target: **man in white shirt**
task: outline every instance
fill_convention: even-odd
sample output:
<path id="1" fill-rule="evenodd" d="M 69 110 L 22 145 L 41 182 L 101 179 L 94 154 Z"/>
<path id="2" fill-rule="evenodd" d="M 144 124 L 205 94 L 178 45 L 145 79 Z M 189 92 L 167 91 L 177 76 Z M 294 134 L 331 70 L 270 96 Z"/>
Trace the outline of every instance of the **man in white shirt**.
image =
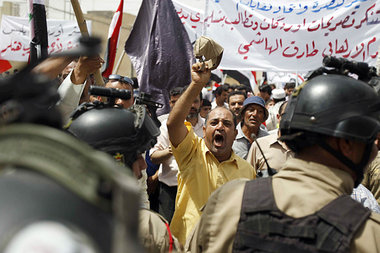
<path id="1" fill-rule="evenodd" d="M 159 205 L 158 210 L 161 215 L 170 222 L 173 216 L 178 183 L 177 181 L 178 167 L 177 163 L 172 154 L 168 133 L 166 121 L 168 120 L 166 118 L 162 123 L 160 128 L 161 134 L 157 139 L 157 143 L 150 151 L 151 157 L 151 161 L 156 164 L 160 164 L 158 173 L 159 187 Z M 194 131 L 198 136 L 203 138 L 203 133 L 204 119 L 199 114 L 201 102 L 201 95 L 194 100 L 189 114 L 188 115 L 185 123 L 187 127 L 192 127 Z M 184 88 L 182 92 L 183 93 L 186 88 Z"/>
<path id="2" fill-rule="evenodd" d="M 229 86 L 227 85 L 222 85 L 218 87 L 217 87 L 215 91 L 215 100 L 211 103 L 212 109 L 219 106 L 219 107 L 223 107 L 228 108 L 228 104 L 226 103 L 228 95 L 228 90 Z"/>
<path id="3" fill-rule="evenodd" d="M 70 114 L 83 102 L 88 102 L 89 97 L 88 96 L 82 99 L 82 94 L 87 95 L 85 89 L 91 84 L 88 82 L 86 82 L 89 75 L 93 73 L 101 67 L 101 65 L 104 61 L 99 57 L 80 57 L 78 62 L 72 71 L 68 74 L 59 87 L 58 92 L 61 98 L 57 105 L 62 115 L 64 124 L 68 121 Z"/>

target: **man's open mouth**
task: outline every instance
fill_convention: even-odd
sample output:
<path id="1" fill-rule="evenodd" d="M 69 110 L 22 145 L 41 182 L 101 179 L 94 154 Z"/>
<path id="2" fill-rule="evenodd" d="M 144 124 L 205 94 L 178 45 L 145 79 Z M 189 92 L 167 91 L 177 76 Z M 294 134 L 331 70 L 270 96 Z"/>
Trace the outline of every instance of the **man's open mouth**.
<path id="1" fill-rule="evenodd" d="M 217 146 L 222 146 L 224 142 L 224 138 L 225 139 L 223 135 L 219 134 L 215 134 L 214 139 L 214 145 Z"/>
<path id="2" fill-rule="evenodd" d="M 252 117 L 253 118 L 249 118 L 249 122 L 253 123 L 257 123 L 258 121 L 256 118 Z"/>

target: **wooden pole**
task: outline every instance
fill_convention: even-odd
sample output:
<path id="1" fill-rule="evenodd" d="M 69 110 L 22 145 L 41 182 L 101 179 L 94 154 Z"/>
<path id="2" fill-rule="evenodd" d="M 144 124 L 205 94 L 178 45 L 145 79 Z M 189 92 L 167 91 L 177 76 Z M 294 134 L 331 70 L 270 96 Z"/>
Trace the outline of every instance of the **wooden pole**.
<path id="1" fill-rule="evenodd" d="M 82 36 L 89 36 L 87 25 L 85 20 L 79 3 L 78 0 L 71 0 L 71 2 L 76 18 Z M 99 68 L 94 74 L 96 84 L 103 86 L 105 85 Z"/>
<path id="2" fill-rule="evenodd" d="M 118 72 L 120 65 L 125 53 L 125 51 L 123 50 L 115 67 L 113 72 L 116 73 Z"/>

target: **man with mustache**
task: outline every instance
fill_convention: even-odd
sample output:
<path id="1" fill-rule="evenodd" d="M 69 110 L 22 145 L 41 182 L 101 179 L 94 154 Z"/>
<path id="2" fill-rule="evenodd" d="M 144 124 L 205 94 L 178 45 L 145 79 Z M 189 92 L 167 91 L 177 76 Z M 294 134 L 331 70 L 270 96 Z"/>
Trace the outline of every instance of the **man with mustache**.
<path id="1" fill-rule="evenodd" d="M 377 149 L 374 143 L 377 134 L 380 129 L 379 116 L 380 111 L 378 94 L 366 83 L 344 75 L 328 74 L 314 77 L 298 87 L 291 97 L 280 122 L 281 140 L 295 153 L 295 157 L 288 159 L 279 172 L 272 177 L 256 179 L 251 181 L 235 180 L 226 184 L 213 193 L 203 210 L 202 216 L 187 244 L 186 252 L 296 252 L 380 252 L 380 215 L 372 212 L 351 199 L 350 195 L 355 187 L 361 182 L 368 165 L 376 157 Z"/>
<path id="2" fill-rule="evenodd" d="M 241 109 L 243 106 L 244 101 L 247 97 L 245 92 L 241 91 L 234 91 L 230 93 L 228 97 L 228 105 L 230 110 L 235 114 L 237 118 L 239 123 L 240 123 L 241 119 L 241 115 L 240 113 Z"/>
<path id="3" fill-rule="evenodd" d="M 199 219 L 201 213 L 200 209 L 206 202 L 211 193 L 228 181 L 238 178 L 255 178 L 255 172 L 252 166 L 247 162 L 235 154 L 232 150 L 232 145 L 237 133 L 236 128 L 236 117 L 232 112 L 223 107 L 218 107 L 211 111 L 208 115 L 204 129 L 204 140 L 196 136 L 193 129 L 185 126 L 184 122 L 191 109 L 191 104 L 201 91 L 210 78 L 210 71 L 207 66 L 201 63 L 197 63 L 192 66 L 192 81 L 187 89 L 177 101 L 170 114 L 167 122 L 167 126 L 173 154 L 178 164 L 179 171 L 178 178 L 178 189 L 175 210 L 171 224 L 172 233 L 184 244 L 187 236 Z"/>
<path id="4" fill-rule="evenodd" d="M 244 159 L 246 159 L 249 150 L 251 145 L 255 138 L 259 138 L 270 134 L 264 129 L 259 127 L 263 124 L 268 117 L 268 112 L 265 106 L 264 100 L 260 97 L 256 96 L 253 96 L 246 99 L 243 104 L 243 108 L 241 110 L 241 115 L 242 121 L 237 127 L 238 133 L 235 140 L 233 144 L 233 149 L 235 153 Z"/>

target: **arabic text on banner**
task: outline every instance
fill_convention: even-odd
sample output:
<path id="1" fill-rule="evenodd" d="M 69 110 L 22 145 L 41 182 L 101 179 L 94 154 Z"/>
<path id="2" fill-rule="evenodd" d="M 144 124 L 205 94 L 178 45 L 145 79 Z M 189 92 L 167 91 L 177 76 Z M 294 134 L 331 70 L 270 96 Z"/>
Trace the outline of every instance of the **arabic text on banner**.
<path id="1" fill-rule="evenodd" d="M 0 34 L 0 58 L 12 61 L 28 61 L 30 50 L 30 26 L 27 18 L 23 18 L 3 15 L 2 18 Z M 80 36 L 80 32 L 78 27 L 76 21 L 55 20 L 47 20 L 48 34 L 48 54 L 56 53 L 70 49 L 79 46 L 77 41 Z M 89 31 L 91 27 L 91 23 L 88 21 Z"/>
<path id="2" fill-rule="evenodd" d="M 178 15 L 186 28 L 192 41 L 200 36 L 203 24 L 206 23 L 206 35 L 211 37 L 225 48 L 224 55 L 219 68 L 225 69 L 279 71 L 308 71 L 320 67 L 324 56 L 331 55 L 357 61 L 365 61 L 374 67 L 380 44 L 380 0 L 331 0 L 307 1 L 289 0 L 285 1 L 271 0 L 209 0 L 209 6 L 207 16 L 201 11 L 185 7 L 175 2 Z"/>

